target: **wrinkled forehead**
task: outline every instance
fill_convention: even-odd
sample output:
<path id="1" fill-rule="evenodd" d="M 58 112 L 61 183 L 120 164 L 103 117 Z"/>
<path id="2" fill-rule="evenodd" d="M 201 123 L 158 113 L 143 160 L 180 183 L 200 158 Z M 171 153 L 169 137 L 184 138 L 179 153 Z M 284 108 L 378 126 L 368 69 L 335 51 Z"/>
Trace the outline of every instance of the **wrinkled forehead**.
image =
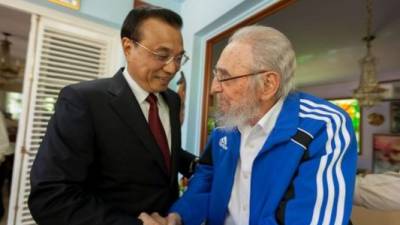
<path id="1" fill-rule="evenodd" d="M 241 72 L 248 72 L 252 67 L 253 60 L 252 51 L 251 45 L 246 43 L 238 42 L 231 42 L 223 50 L 217 63 L 216 68 L 238 73 Z"/>

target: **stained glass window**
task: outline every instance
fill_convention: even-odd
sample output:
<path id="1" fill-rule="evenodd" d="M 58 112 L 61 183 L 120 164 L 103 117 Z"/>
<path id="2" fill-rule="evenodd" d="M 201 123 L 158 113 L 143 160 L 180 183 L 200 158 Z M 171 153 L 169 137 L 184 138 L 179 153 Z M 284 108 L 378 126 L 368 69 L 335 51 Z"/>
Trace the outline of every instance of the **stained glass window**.
<path id="1" fill-rule="evenodd" d="M 354 128 L 357 140 L 358 148 L 357 150 L 359 154 L 360 152 L 360 132 L 361 114 L 360 107 L 357 99 L 338 99 L 336 100 L 330 100 L 332 103 L 340 107 L 346 111 L 349 115 L 352 121 L 353 127 Z"/>

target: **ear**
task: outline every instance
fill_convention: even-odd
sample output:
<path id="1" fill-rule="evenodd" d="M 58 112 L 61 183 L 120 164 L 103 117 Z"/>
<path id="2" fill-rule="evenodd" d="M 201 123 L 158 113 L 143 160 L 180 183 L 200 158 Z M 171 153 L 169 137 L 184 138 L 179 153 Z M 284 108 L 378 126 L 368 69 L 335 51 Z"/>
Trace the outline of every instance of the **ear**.
<path id="1" fill-rule="evenodd" d="M 134 47 L 131 40 L 129 38 L 125 37 L 124 37 L 121 39 L 123 51 L 126 58 L 128 58 L 129 57 L 131 53 L 131 49 Z"/>
<path id="2" fill-rule="evenodd" d="M 281 76 L 277 73 L 273 71 L 269 71 L 264 77 L 263 81 L 263 86 L 262 93 L 261 97 L 263 101 L 271 100 L 271 99 L 275 100 L 275 97 L 278 91 L 281 81 Z"/>

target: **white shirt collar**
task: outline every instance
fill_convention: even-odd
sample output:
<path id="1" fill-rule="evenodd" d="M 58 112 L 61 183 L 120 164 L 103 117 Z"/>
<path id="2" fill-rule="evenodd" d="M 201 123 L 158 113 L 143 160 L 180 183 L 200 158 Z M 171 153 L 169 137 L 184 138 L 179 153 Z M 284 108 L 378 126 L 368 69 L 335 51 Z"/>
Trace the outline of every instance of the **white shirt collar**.
<path id="1" fill-rule="evenodd" d="M 149 94 L 149 92 L 148 92 L 138 85 L 138 84 L 130 75 L 125 67 L 122 73 L 124 77 L 127 82 L 129 87 L 134 95 L 135 98 L 139 104 L 141 110 L 146 120 L 147 121 L 148 121 L 148 117 L 150 105 L 146 100 Z M 160 119 L 166 134 L 169 147 L 171 150 L 171 129 L 169 113 L 169 109 L 168 105 L 164 99 L 163 99 L 159 93 L 153 93 L 157 96 L 158 100 L 157 103 L 158 107 L 158 111 Z"/>
<path id="2" fill-rule="evenodd" d="M 282 108 L 284 100 L 284 98 L 280 98 L 266 114 L 257 122 L 257 126 L 259 126 L 266 134 L 270 133 L 276 122 Z"/>
<path id="3" fill-rule="evenodd" d="M 276 121 L 282 108 L 283 104 L 285 98 L 280 98 L 273 106 L 253 127 L 247 126 L 238 127 L 238 129 L 242 134 L 247 132 L 253 128 L 261 128 L 261 129 L 265 134 L 269 134 L 274 126 L 275 126 Z"/>
<path id="4" fill-rule="evenodd" d="M 139 104 L 146 103 L 146 98 L 148 97 L 149 93 L 141 87 L 140 86 L 132 77 L 129 73 L 127 69 L 127 67 L 126 65 L 123 71 L 123 75 L 126 80 L 127 81 L 130 88 L 134 94 Z M 156 95 L 159 100 L 161 96 L 159 93 L 152 93 Z M 158 103 L 160 102 L 158 101 L 157 101 Z"/>

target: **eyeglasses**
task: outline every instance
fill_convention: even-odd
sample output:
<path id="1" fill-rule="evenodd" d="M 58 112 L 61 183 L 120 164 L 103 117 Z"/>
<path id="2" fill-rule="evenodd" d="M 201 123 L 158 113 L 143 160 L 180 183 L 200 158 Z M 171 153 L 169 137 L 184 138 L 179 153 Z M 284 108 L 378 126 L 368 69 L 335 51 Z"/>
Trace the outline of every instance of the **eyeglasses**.
<path id="1" fill-rule="evenodd" d="M 190 58 L 183 53 L 175 56 L 169 54 L 165 54 L 158 52 L 156 52 L 143 45 L 136 41 L 132 40 L 132 42 L 133 42 L 153 55 L 154 58 L 165 65 L 166 65 L 174 61 L 175 64 L 180 67 L 184 65 L 189 59 Z"/>
<path id="2" fill-rule="evenodd" d="M 219 83 L 225 82 L 226 81 L 233 80 L 245 77 L 253 76 L 265 73 L 270 71 L 265 70 L 247 74 L 235 76 L 231 76 L 223 78 L 222 78 L 219 76 L 220 72 L 217 68 L 213 69 L 213 74 L 214 78 L 216 78 Z"/>

